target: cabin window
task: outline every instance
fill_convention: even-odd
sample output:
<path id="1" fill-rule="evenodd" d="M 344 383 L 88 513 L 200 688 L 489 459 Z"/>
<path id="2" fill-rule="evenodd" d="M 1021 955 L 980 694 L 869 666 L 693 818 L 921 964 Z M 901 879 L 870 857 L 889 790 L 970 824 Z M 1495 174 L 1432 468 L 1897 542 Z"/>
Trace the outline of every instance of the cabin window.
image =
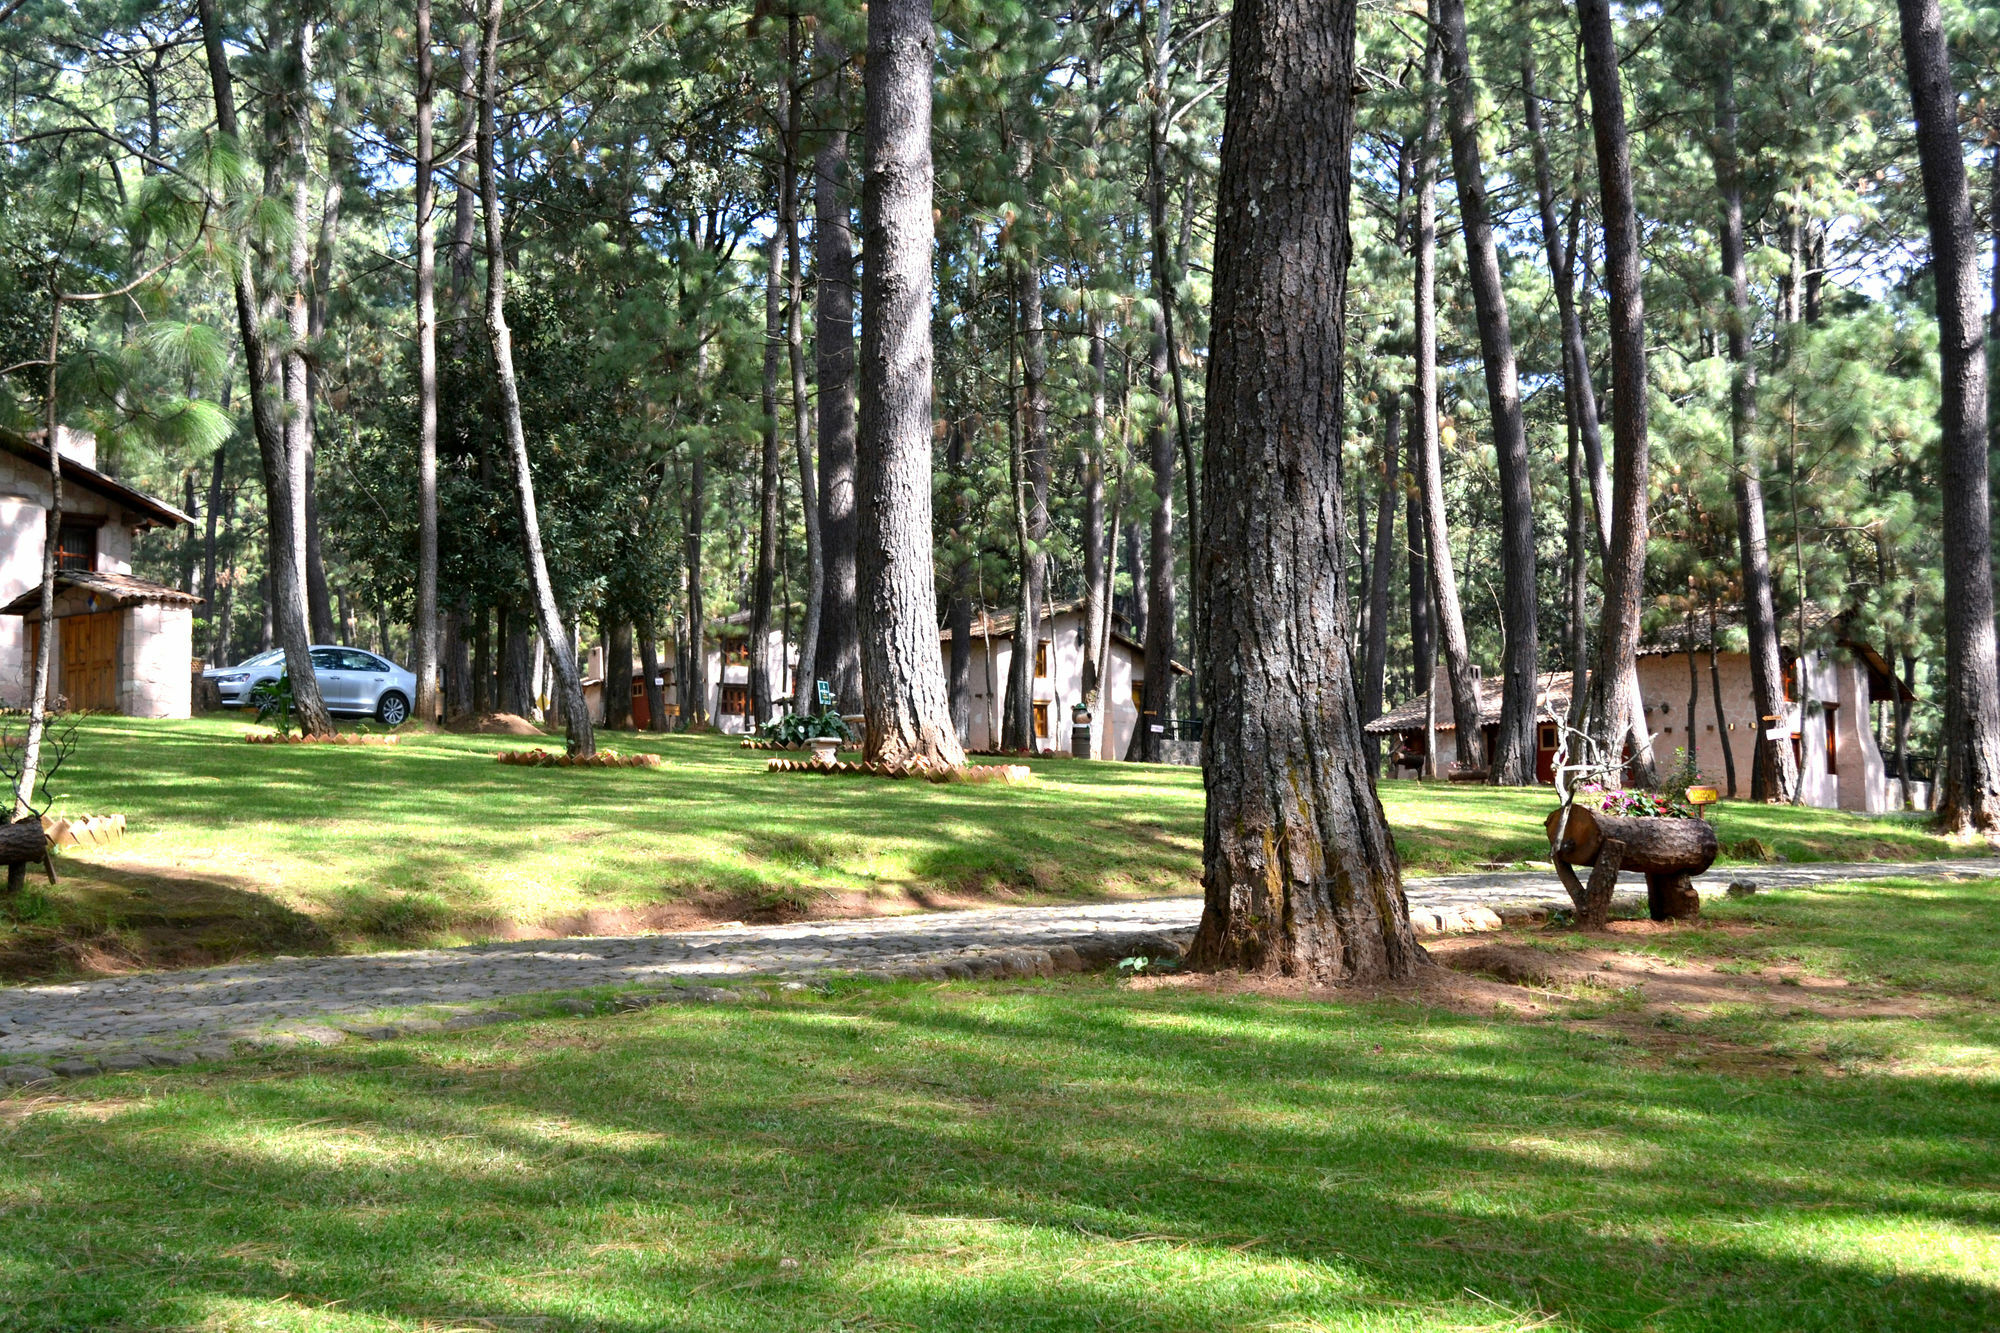
<path id="1" fill-rule="evenodd" d="M 58 537 L 58 566 L 63 569 L 89 571 L 96 570 L 97 559 L 98 529 L 91 525 L 65 523 L 60 527 Z"/>
<path id="2" fill-rule="evenodd" d="M 1144 705 L 1143 694 L 1144 680 L 1134 680 L 1131 685 L 1131 698 L 1134 707 L 1143 711 Z"/>
<path id="3" fill-rule="evenodd" d="M 750 646 L 747 639 L 731 639 L 723 643 L 722 648 L 723 661 L 727 665 L 748 665 L 750 661 Z"/>
<path id="4" fill-rule="evenodd" d="M 1048 642 L 1042 642 L 1037 644 L 1035 656 L 1034 675 L 1039 679 L 1048 677 Z"/>
<path id="5" fill-rule="evenodd" d="M 750 692 L 748 686 L 736 685 L 723 686 L 721 693 L 721 712 L 726 715 L 735 716 L 748 716 L 750 709 Z"/>
<path id="6" fill-rule="evenodd" d="M 1045 702 L 1035 702 L 1033 706 L 1033 717 L 1034 733 L 1037 739 L 1047 739 L 1049 735 L 1049 704 Z"/>
<path id="7" fill-rule="evenodd" d="M 1539 728 L 1538 748 L 1544 751 L 1552 752 L 1558 748 L 1557 729 L 1554 724 L 1542 724 Z"/>
<path id="8" fill-rule="evenodd" d="M 1830 775 L 1838 775 L 1837 705 L 1827 704 L 1823 706 L 1823 719 L 1825 734 L 1826 771 Z"/>

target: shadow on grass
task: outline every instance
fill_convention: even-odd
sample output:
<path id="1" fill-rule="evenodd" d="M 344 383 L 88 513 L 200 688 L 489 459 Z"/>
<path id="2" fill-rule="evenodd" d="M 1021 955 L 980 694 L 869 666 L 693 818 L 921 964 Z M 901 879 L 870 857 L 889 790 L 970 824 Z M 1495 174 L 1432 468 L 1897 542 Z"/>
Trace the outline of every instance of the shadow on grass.
<path id="1" fill-rule="evenodd" d="M 413 1050 L 285 1062 L 199 1088 L 105 1085 L 104 1114 L 34 1116 L 15 1129 L 0 1170 L 6 1198 L 32 1201 L 0 1236 L 0 1323 L 24 1329 L 200 1323 L 224 1310 L 316 1328 L 315 1306 L 386 1321 L 539 1319 L 556 1329 L 1510 1327 L 1546 1318 L 1589 1329 L 1988 1329 L 2000 1324 L 2000 1296 L 1979 1256 L 1991 1248 L 2000 1110 L 1982 1088 L 1947 1079 L 1739 1080 L 1579 1064 L 1560 1029 L 1483 1023 L 1395 1004 L 1325 1005 L 1138 995 L 1081 987 L 993 994 L 890 990 L 753 1012 L 658 1013 L 594 1026 L 543 1025 Z"/>

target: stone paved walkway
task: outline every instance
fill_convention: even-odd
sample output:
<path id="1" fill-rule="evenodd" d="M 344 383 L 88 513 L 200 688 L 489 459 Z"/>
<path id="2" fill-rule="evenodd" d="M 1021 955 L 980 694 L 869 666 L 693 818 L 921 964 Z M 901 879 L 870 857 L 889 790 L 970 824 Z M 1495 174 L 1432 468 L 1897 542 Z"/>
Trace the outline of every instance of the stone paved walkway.
<path id="1" fill-rule="evenodd" d="M 236 965 L 0 989 L 0 1064 L 63 1053 L 87 1055 L 202 1038 L 248 1038 L 297 1022 L 351 1023 L 376 1010 L 471 1002 L 593 986 L 878 969 L 975 957 L 982 953 L 1070 945 L 1089 958 L 1141 953 L 1161 947 L 1161 937 L 1183 937 L 1198 923 L 1200 899 L 1188 897 L 1105 904 L 983 910 L 637 936 L 494 943 L 460 948 L 324 958 L 276 958 Z M 1499 917 L 1569 904 L 1551 872 L 1531 871 L 1414 879 L 1405 884 L 1420 933 L 1496 927 Z M 1704 894 L 1722 893 L 1732 879 L 1749 879 L 1765 889 L 1898 875 L 1988 875 L 2000 873 L 2000 861 L 1970 859 L 1909 865 L 1841 864 L 1734 867 L 1711 872 L 1697 883 Z M 1643 893 L 1629 876 L 1617 906 L 1643 905 Z"/>

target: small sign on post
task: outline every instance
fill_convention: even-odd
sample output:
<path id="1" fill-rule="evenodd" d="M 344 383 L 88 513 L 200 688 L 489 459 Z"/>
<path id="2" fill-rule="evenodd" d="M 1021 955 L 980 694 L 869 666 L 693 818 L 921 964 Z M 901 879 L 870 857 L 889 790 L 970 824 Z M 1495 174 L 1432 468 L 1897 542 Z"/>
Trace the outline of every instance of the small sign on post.
<path id="1" fill-rule="evenodd" d="M 816 690 L 819 707 L 823 710 L 832 707 L 835 701 L 833 689 L 827 680 L 821 679 L 816 682 Z"/>
<path id="2" fill-rule="evenodd" d="M 1705 819 L 1705 808 L 1720 801 L 1721 797 L 1720 793 L 1715 787 L 1693 786 L 1687 789 L 1686 796 L 1688 803 L 1695 808 L 1697 815 Z"/>

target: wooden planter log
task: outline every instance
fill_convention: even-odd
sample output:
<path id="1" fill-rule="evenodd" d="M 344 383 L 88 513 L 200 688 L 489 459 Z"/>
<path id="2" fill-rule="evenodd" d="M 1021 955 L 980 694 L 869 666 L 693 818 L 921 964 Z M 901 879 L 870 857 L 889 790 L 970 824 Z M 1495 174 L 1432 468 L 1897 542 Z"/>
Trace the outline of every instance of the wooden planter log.
<path id="1" fill-rule="evenodd" d="M 8 867 L 8 893 L 17 893 L 24 887 L 26 866 L 40 862 L 54 883 L 54 872 L 49 858 L 50 840 L 38 818 L 29 818 L 0 825 L 0 863 Z"/>
<path id="2" fill-rule="evenodd" d="M 1602 928 L 1607 918 L 1611 893 L 1621 869 L 1646 874 L 1650 917 L 1656 921 L 1693 919 L 1699 912 L 1699 898 L 1692 884 L 1693 876 L 1709 868 L 1719 852 L 1714 827 L 1703 820 L 1675 818 L 1619 818 L 1573 804 L 1565 826 L 1563 810 L 1552 811 L 1545 824 L 1551 843 L 1551 853 L 1557 872 L 1576 904 L 1579 924 L 1589 928 Z M 1580 884 L 1572 868 L 1580 865 L 1594 868 L 1589 885 Z"/>

